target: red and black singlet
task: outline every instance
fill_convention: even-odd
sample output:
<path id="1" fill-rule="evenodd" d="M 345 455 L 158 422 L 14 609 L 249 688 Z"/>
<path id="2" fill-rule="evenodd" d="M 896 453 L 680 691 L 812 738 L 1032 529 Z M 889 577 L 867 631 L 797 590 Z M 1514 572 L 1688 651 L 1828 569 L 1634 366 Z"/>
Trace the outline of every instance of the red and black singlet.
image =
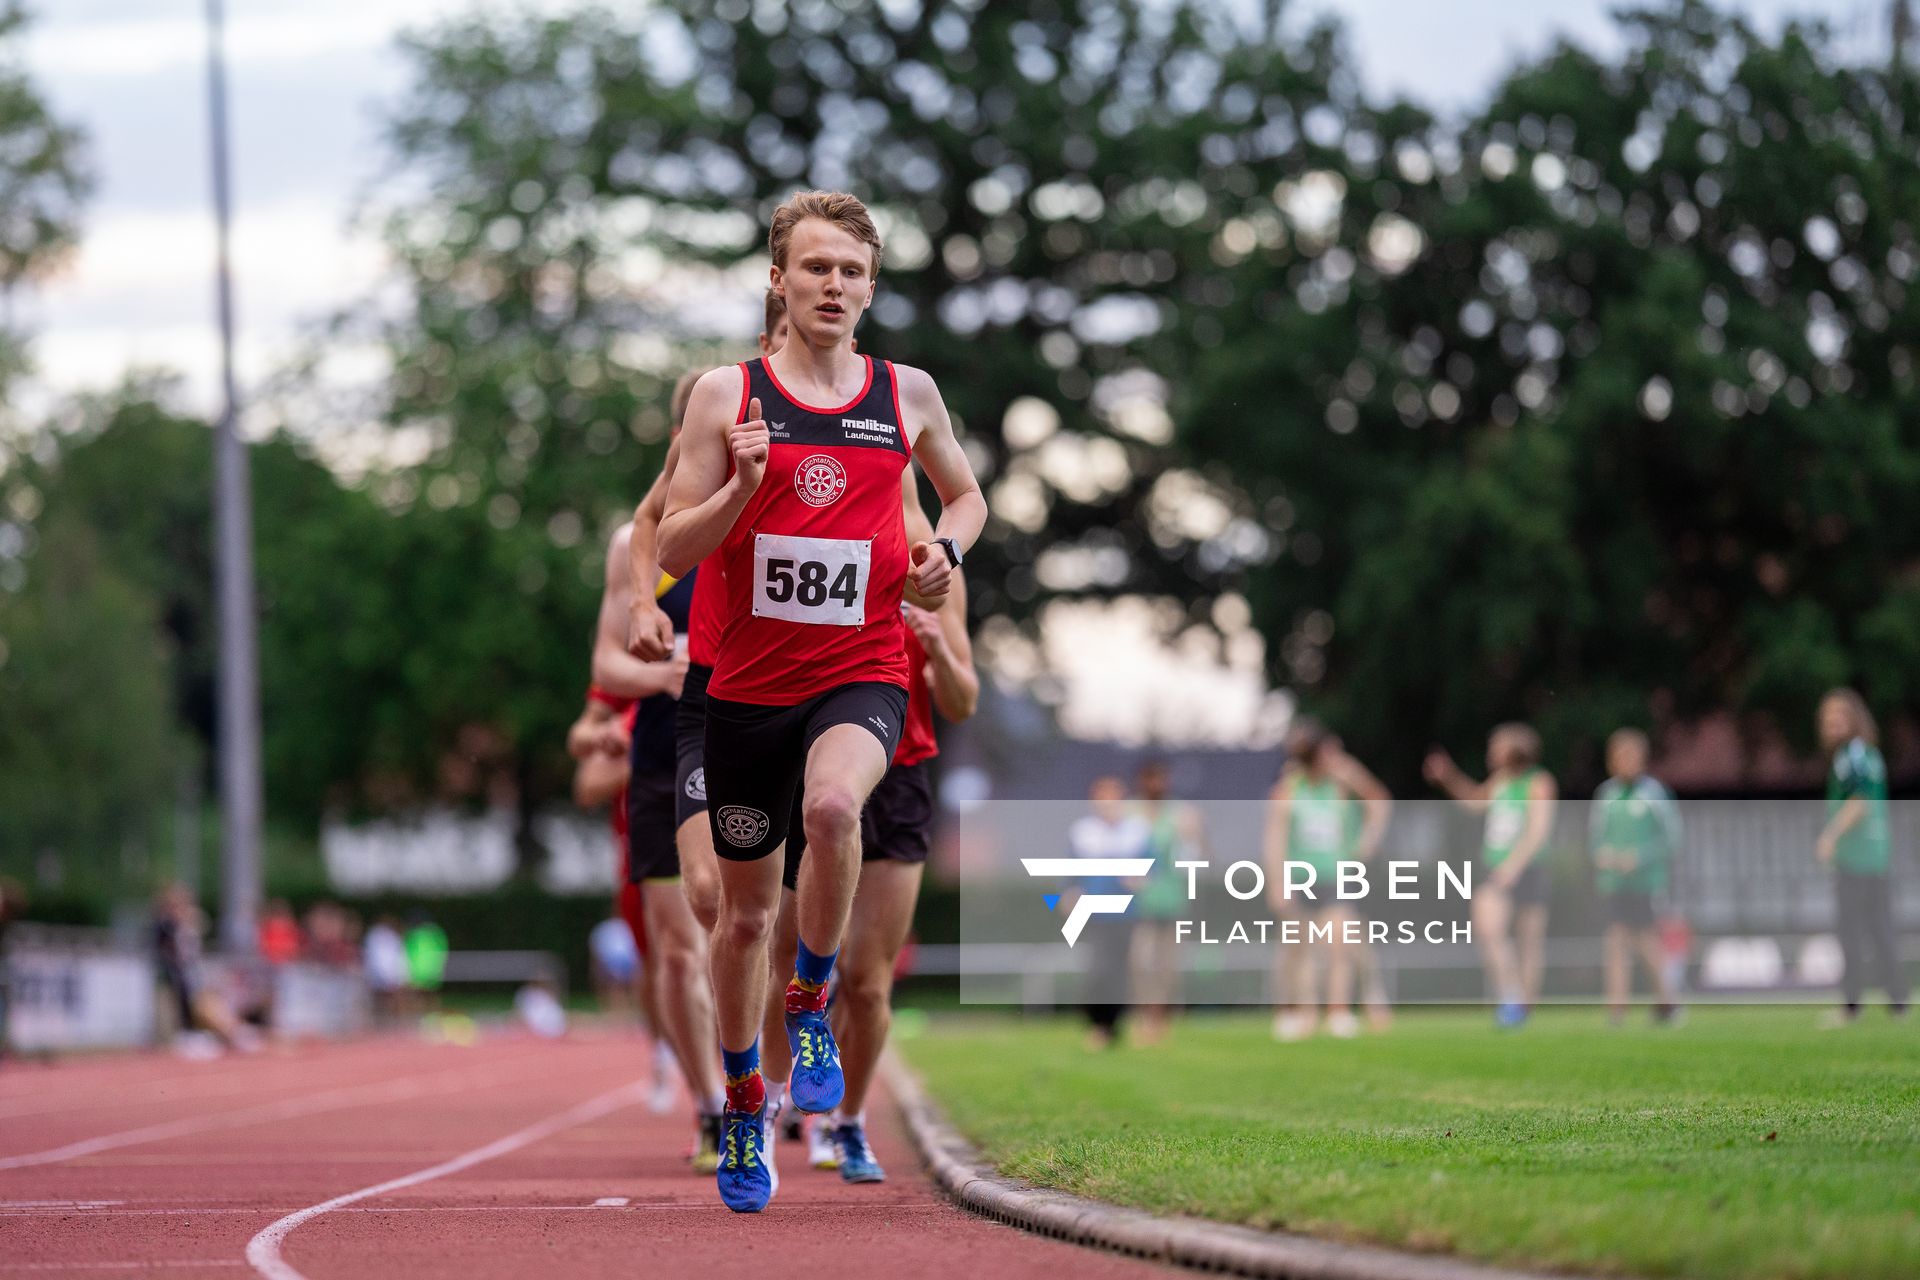
<path id="1" fill-rule="evenodd" d="M 750 400 L 759 398 L 771 439 L 765 478 L 718 549 L 727 598 L 726 625 L 708 692 L 718 699 L 764 706 L 791 706 L 846 683 L 874 681 L 908 687 L 905 628 L 900 609 L 908 563 L 901 497 L 901 474 L 911 456 L 901 416 L 895 371 L 889 363 L 862 356 L 866 376 L 859 394 L 838 409 L 804 405 L 785 392 L 763 358 L 745 362 L 738 421 L 745 421 Z"/>

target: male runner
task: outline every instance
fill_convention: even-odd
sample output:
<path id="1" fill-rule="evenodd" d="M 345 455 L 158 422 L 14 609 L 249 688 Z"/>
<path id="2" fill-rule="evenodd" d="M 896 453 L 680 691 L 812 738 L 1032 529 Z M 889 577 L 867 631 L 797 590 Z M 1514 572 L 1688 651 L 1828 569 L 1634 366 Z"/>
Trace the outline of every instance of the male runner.
<path id="1" fill-rule="evenodd" d="M 694 390 L 658 547 L 663 569 L 682 573 L 719 550 L 727 578 L 727 623 L 708 693 L 705 771 L 723 894 L 713 953 L 713 975 L 728 1093 L 726 1141 L 717 1181 L 722 1200 L 737 1212 L 762 1210 L 775 1190 L 758 1048 L 767 946 L 781 889 L 782 863 L 768 856 L 785 842 L 797 796 L 809 851 L 798 878 L 798 960 L 786 996 L 795 1106 L 815 1115 L 840 1103 L 845 1085 L 823 1005 L 859 872 L 859 816 L 899 742 L 906 707 L 907 661 L 900 603 L 909 577 L 927 600 L 944 599 L 950 575 L 985 523 L 986 507 L 936 387 L 925 373 L 854 354 L 852 330 L 872 299 L 881 241 L 864 205 L 845 193 L 799 193 L 776 211 L 770 228 L 771 284 L 786 299 L 791 336 L 774 356 L 706 374 Z M 944 507 L 934 540 L 907 545 L 897 494 L 910 456 L 918 456 Z"/>
<path id="2" fill-rule="evenodd" d="M 684 682 L 688 661 L 683 653 L 651 664 L 634 658 L 625 647 L 633 594 L 654 595 L 679 627 L 685 627 L 698 578 L 640 593 L 633 591 L 629 542 L 633 525 L 623 524 L 610 539 L 593 660 L 595 682 L 601 689 L 642 699 L 633 739 L 631 773 L 628 790 L 630 878 L 639 885 L 657 1008 L 696 1105 L 699 1133 L 694 1164 L 700 1173 L 717 1167 L 723 1105 L 720 1076 L 712 1054 L 715 1035 L 712 1004 L 706 979 L 707 933 L 693 913 L 683 886 L 676 840 L 674 701 Z"/>

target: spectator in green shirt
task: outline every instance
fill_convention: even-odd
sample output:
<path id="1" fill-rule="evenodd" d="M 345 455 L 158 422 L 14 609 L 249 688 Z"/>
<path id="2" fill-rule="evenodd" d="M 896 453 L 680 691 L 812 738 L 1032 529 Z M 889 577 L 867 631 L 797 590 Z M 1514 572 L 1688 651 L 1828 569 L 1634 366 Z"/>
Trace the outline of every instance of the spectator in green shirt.
<path id="1" fill-rule="evenodd" d="M 1596 792 L 1590 814 L 1590 836 L 1597 886 L 1605 909 L 1605 993 L 1611 1021 L 1618 1026 L 1624 1019 L 1631 992 L 1631 953 L 1636 950 L 1652 978 L 1657 994 L 1655 1022 L 1669 1022 L 1677 1012 L 1676 995 L 1669 987 L 1656 925 L 1654 899 L 1667 891 L 1670 865 L 1681 841 L 1681 818 L 1670 791 L 1646 771 L 1650 752 L 1646 735 L 1637 729 L 1619 729 L 1608 739 L 1607 760 L 1610 776 Z"/>
<path id="2" fill-rule="evenodd" d="M 1816 846 L 1818 861 L 1834 869 L 1838 936 L 1844 957 L 1842 1022 L 1857 1018 L 1870 970 L 1877 976 L 1895 1016 L 1905 1015 L 1909 990 L 1899 959 L 1889 883 L 1890 856 L 1886 772 L 1877 744 L 1877 726 L 1862 697 L 1850 688 L 1831 690 L 1821 701 L 1817 722 L 1821 740 L 1832 761 L 1827 793 L 1827 819 Z"/>

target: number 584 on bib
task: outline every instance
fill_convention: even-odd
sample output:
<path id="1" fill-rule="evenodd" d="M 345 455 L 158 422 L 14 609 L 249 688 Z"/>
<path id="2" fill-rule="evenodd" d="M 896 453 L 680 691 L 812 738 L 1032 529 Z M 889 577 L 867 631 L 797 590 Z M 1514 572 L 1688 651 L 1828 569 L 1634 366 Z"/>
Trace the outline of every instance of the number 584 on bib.
<path id="1" fill-rule="evenodd" d="M 866 621 L 866 596 L 871 566 L 871 544 L 864 540 L 839 540 L 756 533 L 752 609 L 753 615 L 815 625 L 860 626 Z"/>

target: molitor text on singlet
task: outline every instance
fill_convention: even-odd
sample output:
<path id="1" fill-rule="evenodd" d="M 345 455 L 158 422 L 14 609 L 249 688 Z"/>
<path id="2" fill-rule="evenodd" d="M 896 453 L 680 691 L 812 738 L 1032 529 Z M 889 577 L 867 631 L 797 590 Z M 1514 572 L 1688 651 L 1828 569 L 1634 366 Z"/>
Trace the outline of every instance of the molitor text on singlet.
<path id="1" fill-rule="evenodd" d="M 811 406 L 789 394 L 763 359 L 744 363 L 740 422 L 753 398 L 759 398 L 771 440 L 765 476 L 719 550 L 727 594 L 726 624 L 710 690 L 715 698 L 766 706 L 791 706 L 844 684 L 869 680 L 907 686 L 904 629 L 899 612 L 908 561 L 900 495 L 901 475 L 909 456 L 894 370 L 888 362 L 862 357 L 863 386 L 849 403 L 830 408 Z"/>

